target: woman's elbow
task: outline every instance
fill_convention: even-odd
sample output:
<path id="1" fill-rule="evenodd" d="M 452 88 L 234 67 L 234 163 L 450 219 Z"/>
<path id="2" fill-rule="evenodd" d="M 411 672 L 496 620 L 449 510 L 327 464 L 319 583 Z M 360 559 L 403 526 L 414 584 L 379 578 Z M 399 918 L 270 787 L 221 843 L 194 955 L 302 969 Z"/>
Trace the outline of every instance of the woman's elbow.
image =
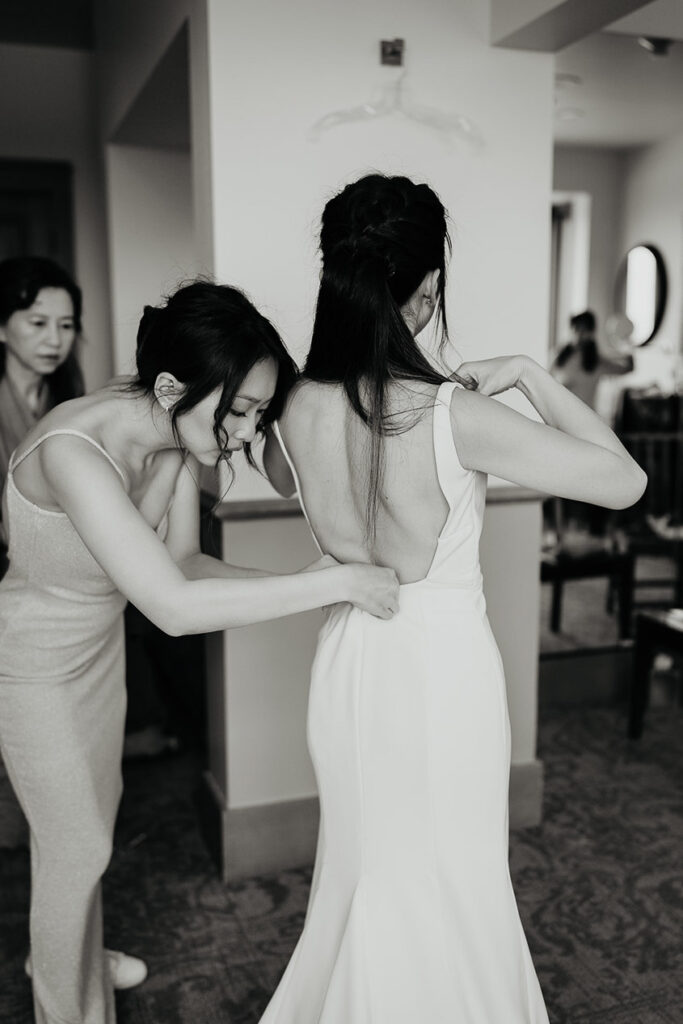
<path id="1" fill-rule="evenodd" d="M 216 626 L 208 626 L 200 621 L 188 611 L 174 609 L 157 618 L 155 625 L 169 636 L 178 637 L 201 634 L 215 630 Z"/>
<path id="2" fill-rule="evenodd" d="M 182 603 L 173 601 L 161 604 L 154 607 L 140 608 L 141 612 L 160 630 L 171 637 L 179 637 L 187 634 L 192 631 L 186 615 L 182 612 Z"/>
<path id="3" fill-rule="evenodd" d="M 642 496 L 647 486 L 648 480 L 647 474 L 641 467 L 634 463 L 633 468 L 631 472 L 620 489 L 615 501 L 611 506 L 613 509 L 623 509 L 628 508 L 636 504 Z"/>

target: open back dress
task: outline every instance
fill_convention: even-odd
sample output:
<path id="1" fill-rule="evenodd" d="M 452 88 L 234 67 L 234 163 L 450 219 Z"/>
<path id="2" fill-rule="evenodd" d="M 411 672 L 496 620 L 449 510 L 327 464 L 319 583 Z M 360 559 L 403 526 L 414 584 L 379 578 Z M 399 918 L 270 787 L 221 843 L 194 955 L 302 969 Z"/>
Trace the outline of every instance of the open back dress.
<path id="1" fill-rule="evenodd" d="M 426 577 L 400 587 L 400 610 L 390 621 L 381 620 L 347 604 L 333 605 L 321 630 L 312 671 L 307 735 L 320 797 L 321 820 L 315 869 L 305 927 L 282 979 L 260 1024 L 547 1024 L 548 1019 L 518 913 L 508 867 L 508 793 L 510 738 L 503 665 L 486 616 L 478 549 L 485 504 L 486 476 L 461 467 L 453 440 L 449 409 L 454 383 L 440 386 L 432 414 L 435 469 L 449 509 Z M 303 502 L 297 467 L 285 450 Z"/>

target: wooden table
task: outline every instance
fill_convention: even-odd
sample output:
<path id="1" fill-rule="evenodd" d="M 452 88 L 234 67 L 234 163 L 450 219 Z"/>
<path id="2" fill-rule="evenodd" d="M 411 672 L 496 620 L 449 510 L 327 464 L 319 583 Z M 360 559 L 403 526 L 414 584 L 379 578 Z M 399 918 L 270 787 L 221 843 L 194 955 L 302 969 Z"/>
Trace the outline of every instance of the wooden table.
<path id="1" fill-rule="evenodd" d="M 636 617 L 635 640 L 633 662 L 633 673 L 629 701 L 628 736 L 636 740 L 642 735 L 645 712 L 648 704 L 650 685 L 650 672 L 655 655 L 661 651 L 683 654 L 683 609 L 670 609 L 666 611 L 648 611 L 639 613 Z"/>

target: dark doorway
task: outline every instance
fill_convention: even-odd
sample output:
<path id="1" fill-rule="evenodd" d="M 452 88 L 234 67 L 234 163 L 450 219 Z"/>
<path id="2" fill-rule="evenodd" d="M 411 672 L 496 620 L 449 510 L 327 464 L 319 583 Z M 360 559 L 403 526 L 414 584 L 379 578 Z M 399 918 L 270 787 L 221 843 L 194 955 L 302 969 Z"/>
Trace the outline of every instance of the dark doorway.
<path id="1" fill-rule="evenodd" d="M 50 257 L 70 272 L 74 272 L 73 217 L 73 169 L 70 163 L 50 161 L 0 160 L 0 259 L 26 255 Z"/>

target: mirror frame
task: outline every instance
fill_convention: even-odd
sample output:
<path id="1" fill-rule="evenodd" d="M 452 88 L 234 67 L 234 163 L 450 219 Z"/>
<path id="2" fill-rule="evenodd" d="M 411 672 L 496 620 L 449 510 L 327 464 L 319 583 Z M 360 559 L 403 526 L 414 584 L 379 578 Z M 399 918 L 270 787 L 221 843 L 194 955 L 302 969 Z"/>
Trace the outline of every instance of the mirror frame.
<path id="1" fill-rule="evenodd" d="M 666 308 L 668 293 L 668 282 L 665 262 L 661 252 L 655 245 L 647 242 L 639 242 L 629 248 L 620 263 L 617 272 L 614 293 L 614 304 L 616 312 L 625 313 L 626 274 L 628 254 L 634 249 L 642 247 L 651 252 L 655 258 L 657 283 L 656 287 L 654 324 L 651 332 L 647 338 L 640 342 L 634 343 L 635 347 L 640 348 L 652 341 L 661 326 Z"/>

